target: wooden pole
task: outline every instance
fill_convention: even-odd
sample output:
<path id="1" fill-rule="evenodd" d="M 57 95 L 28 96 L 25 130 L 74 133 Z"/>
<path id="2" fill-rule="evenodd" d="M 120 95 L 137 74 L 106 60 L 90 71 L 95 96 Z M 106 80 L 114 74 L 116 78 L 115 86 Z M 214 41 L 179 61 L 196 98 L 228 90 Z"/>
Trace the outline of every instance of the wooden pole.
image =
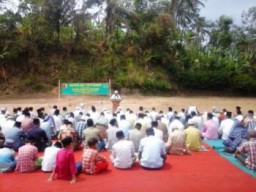
<path id="1" fill-rule="evenodd" d="M 109 79 L 109 97 L 111 97 L 111 79 Z"/>
<path id="2" fill-rule="evenodd" d="M 58 83 L 58 101 L 60 101 L 61 95 L 61 82 L 59 78 Z"/>

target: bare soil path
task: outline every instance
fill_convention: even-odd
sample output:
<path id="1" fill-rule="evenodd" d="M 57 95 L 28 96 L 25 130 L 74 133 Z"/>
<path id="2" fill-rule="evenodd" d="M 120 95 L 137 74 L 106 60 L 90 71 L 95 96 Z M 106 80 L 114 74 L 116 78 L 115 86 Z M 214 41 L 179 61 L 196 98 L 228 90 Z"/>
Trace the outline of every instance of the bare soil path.
<path id="1" fill-rule="evenodd" d="M 240 97 L 215 97 L 207 96 L 179 97 L 175 96 L 165 97 L 153 96 L 131 95 L 122 95 L 121 109 L 125 110 L 127 108 L 133 109 L 137 113 L 139 106 L 143 106 L 147 110 L 151 110 L 152 107 L 155 107 L 157 111 L 163 110 L 165 113 L 170 105 L 175 110 L 179 111 L 183 108 L 186 108 L 190 106 L 196 106 L 200 112 L 211 111 L 213 106 L 217 107 L 218 110 L 222 110 L 224 107 L 230 111 L 235 112 L 235 107 L 240 105 L 244 113 L 251 109 L 256 111 L 256 98 Z M 57 105 L 60 109 L 65 106 L 70 110 L 73 110 L 80 103 L 84 103 L 87 110 L 94 104 L 98 110 L 105 108 L 111 110 L 111 103 L 109 97 L 103 96 L 61 96 L 59 101 L 58 96 L 46 95 L 31 95 L 31 96 L 12 98 L 8 98 L 0 99 L 0 107 L 7 107 L 10 113 L 14 107 L 25 107 L 30 106 L 36 109 L 40 107 L 45 107 L 47 112 L 53 105 Z"/>

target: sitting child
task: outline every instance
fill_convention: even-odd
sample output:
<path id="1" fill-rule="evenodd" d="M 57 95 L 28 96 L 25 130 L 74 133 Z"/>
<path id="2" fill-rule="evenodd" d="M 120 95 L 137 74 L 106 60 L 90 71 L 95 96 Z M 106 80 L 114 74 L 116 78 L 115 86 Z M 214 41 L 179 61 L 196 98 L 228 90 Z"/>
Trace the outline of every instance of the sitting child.
<path id="1" fill-rule="evenodd" d="M 94 137 L 93 137 L 89 139 L 87 143 L 88 145 L 86 149 L 84 151 L 82 158 L 82 172 L 86 173 L 87 174 L 96 174 L 103 171 L 107 170 L 108 166 L 108 163 L 104 157 L 100 155 L 98 151 L 97 150 L 98 139 Z"/>
<path id="2" fill-rule="evenodd" d="M 50 182 L 52 181 L 56 173 L 57 176 L 57 179 L 72 180 L 69 182 L 72 184 L 76 183 L 77 180 L 76 175 L 79 171 L 77 170 L 74 156 L 73 147 L 73 141 L 71 137 L 65 137 L 61 142 L 63 146 L 63 148 L 58 151 L 56 159 L 56 164 L 55 168 L 53 172 L 48 180 Z"/>

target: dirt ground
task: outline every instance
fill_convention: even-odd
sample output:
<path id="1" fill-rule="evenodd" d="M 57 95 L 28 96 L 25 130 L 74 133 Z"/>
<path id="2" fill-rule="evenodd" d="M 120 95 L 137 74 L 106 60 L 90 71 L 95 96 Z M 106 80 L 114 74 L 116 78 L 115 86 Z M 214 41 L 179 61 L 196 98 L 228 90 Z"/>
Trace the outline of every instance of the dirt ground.
<path id="1" fill-rule="evenodd" d="M 139 106 L 143 106 L 147 110 L 151 110 L 152 107 L 155 107 L 157 111 L 163 110 L 165 113 L 170 105 L 175 110 L 179 111 L 183 108 L 187 108 L 190 106 L 196 106 L 200 112 L 211 111 L 213 106 L 217 107 L 217 110 L 222 110 L 224 107 L 230 111 L 235 112 L 235 106 L 241 106 L 243 112 L 246 112 L 250 109 L 256 111 L 256 98 L 234 97 L 215 97 L 204 96 L 182 97 L 173 96 L 167 97 L 152 96 L 132 95 L 122 95 L 121 107 L 124 111 L 127 107 L 137 113 Z M 0 107 L 7 107 L 9 112 L 11 112 L 13 108 L 18 106 L 23 107 L 31 106 L 35 109 L 41 107 L 45 107 L 47 113 L 52 106 L 56 104 L 60 110 L 63 106 L 67 106 L 68 110 L 73 110 L 80 103 L 84 103 L 86 110 L 90 108 L 93 104 L 99 111 L 105 108 L 111 110 L 112 103 L 107 96 L 61 96 L 60 100 L 57 95 L 42 95 L 38 94 L 25 97 L 23 96 L 15 98 L 4 98 L 0 99 Z"/>

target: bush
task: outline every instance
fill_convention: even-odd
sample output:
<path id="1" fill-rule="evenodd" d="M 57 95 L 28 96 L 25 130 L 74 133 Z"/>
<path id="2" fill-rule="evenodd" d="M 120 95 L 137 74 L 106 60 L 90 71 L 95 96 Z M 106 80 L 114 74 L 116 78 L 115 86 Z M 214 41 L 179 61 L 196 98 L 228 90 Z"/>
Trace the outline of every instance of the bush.
<path id="1" fill-rule="evenodd" d="M 256 93 L 256 79 L 255 79 L 250 76 L 246 74 L 241 74 L 233 77 L 232 82 L 232 86 L 234 91 L 240 93 L 250 93 L 248 94 Z"/>
<path id="2" fill-rule="evenodd" d="M 22 82 L 23 86 L 27 88 L 26 89 L 27 91 L 31 91 L 40 92 L 49 91 L 51 87 L 52 86 L 48 85 L 36 77 L 37 76 L 30 75 L 25 78 L 24 79 Z"/>
<path id="3" fill-rule="evenodd" d="M 214 71 L 210 72 L 200 71 L 195 72 L 193 71 L 187 71 L 185 72 L 181 72 L 176 75 L 176 79 L 177 83 L 178 84 L 185 88 L 191 89 L 210 90 L 221 90 L 225 89 L 230 86 L 229 79 L 229 75 L 227 72 L 223 71 Z"/>

